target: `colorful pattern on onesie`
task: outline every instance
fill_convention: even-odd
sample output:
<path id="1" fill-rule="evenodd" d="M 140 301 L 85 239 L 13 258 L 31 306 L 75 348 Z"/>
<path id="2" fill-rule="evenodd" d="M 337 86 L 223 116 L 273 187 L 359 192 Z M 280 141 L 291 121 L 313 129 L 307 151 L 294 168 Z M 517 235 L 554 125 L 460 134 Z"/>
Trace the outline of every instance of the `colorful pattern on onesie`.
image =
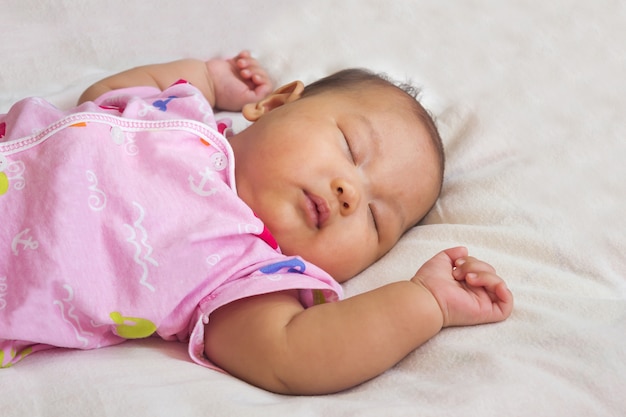
<path id="1" fill-rule="evenodd" d="M 229 125 L 216 123 L 209 104 L 197 89 L 185 82 L 179 82 L 162 92 L 154 88 L 142 87 L 115 91 L 69 111 L 61 111 L 42 99 L 33 98 L 20 101 L 5 115 L 0 115 L 0 367 L 7 367 L 33 352 L 53 347 L 89 349 L 120 343 L 125 340 L 157 335 L 167 340 L 187 341 L 194 361 L 213 368 L 203 355 L 203 326 L 216 308 L 243 297 L 290 289 L 299 289 L 304 306 L 340 299 L 341 287 L 323 271 L 297 257 L 283 256 L 268 230 L 236 194 L 232 149 L 220 131 Z"/>

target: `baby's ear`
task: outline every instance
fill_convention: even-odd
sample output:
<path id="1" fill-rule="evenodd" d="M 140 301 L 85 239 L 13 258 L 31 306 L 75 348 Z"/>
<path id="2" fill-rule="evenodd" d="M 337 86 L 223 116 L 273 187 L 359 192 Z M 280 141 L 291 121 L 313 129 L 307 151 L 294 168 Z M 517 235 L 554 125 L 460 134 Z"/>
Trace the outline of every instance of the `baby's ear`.
<path id="1" fill-rule="evenodd" d="M 300 98 L 304 88 L 304 84 L 300 81 L 294 81 L 277 89 L 259 102 L 247 104 L 243 107 L 242 112 L 245 118 L 250 121 L 256 121 L 263 115 L 278 107 L 290 102 L 294 101 Z"/>

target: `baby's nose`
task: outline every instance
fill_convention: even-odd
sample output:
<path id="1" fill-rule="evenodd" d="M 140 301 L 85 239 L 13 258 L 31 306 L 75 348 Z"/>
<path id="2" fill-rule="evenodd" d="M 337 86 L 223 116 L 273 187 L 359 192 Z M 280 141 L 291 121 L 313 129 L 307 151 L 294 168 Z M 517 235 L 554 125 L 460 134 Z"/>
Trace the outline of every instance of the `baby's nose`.
<path id="1" fill-rule="evenodd" d="M 342 215 L 348 215 L 354 212 L 359 204 L 360 196 L 355 186 L 348 181 L 343 179 L 338 179 L 333 182 L 333 189 L 339 201 L 339 210 Z"/>

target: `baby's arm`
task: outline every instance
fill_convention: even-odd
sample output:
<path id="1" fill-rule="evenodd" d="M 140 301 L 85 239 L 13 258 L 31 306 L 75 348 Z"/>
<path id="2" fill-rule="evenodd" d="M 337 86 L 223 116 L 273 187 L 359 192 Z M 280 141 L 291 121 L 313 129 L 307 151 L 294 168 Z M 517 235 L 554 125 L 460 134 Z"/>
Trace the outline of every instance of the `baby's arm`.
<path id="1" fill-rule="evenodd" d="M 229 59 L 213 59 L 206 61 L 194 59 L 186 59 L 160 64 L 147 65 L 133 68 L 111 76 L 97 82 L 88 88 L 80 97 L 78 103 L 93 100 L 106 92 L 117 89 L 136 86 L 153 86 L 162 90 L 168 87 L 180 79 L 184 79 L 200 90 L 210 103 L 212 107 L 230 111 L 240 111 L 245 104 L 258 101 L 266 96 L 272 90 L 272 84 L 267 73 L 253 57 L 247 51 L 243 51 L 233 58 Z"/>
<path id="2" fill-rule="evenodd" d="M 488 265 L 469 257 L 465 248 L 455 248 L 440 253 L 425 264 L 410 281 L 397 282 L 339 302 L 320 305 L 305 309 L 300 304 L 295 293 L 286 292 L 263 295 L 237 301 L 223 307 L 212 314 L 206 327 L 205 352 L 210 359 L 235 376 L 271 391 L 294 394 L 318 394 L 336 392 L 353 386 L 379 375 L 435 335 L 445 326 L 486 323 L 503 320 L 511 313 L 512 297 L 505 284 Z M 434 285 L 435 281 L 447 281 L 444 285 Z M 463 275 L 471 277 L 469 282 L 463 281 Z"/>

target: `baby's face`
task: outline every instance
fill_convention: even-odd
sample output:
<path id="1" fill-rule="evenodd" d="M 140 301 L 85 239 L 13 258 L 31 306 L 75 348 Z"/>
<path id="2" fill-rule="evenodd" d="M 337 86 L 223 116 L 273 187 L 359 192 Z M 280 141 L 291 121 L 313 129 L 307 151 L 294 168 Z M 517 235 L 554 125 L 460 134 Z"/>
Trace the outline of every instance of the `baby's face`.
<path id="1" fill-rule="evenodd" d="M 235 155 L 236 181 L 239 195 L 265 223 L 286 255 L 298 255 L 327 271 L 339 282 L 347 280 L 373 263 L 389 250 L 406 230 L 424 216 L 437 198 L 439 187 L 439 170 L 434 148 L 422 123 L 410 110 L 405 97 L 399 97 L 401 93 L 385 87 L 371 87 L 355 93 L 324 92 L 287 103 L 265 114 L 247 129 L 231 139 Z"/>

